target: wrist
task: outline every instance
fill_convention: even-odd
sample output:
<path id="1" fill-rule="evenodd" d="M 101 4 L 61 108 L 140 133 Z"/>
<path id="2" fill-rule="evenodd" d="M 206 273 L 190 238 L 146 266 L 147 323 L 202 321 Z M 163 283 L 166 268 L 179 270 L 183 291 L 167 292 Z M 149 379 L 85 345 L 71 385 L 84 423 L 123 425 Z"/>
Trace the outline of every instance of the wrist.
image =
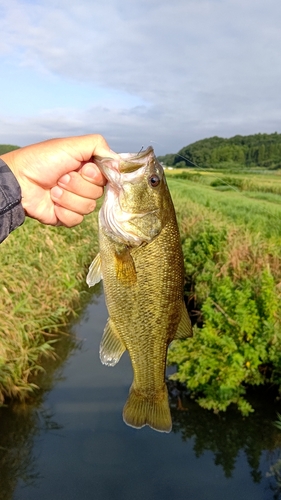
<path id="1" fill-rule="evenodd" d="M 0 156 L 0 160 L 1 158 L 6 164 L 12 172 L 16 178 L 19 184 L 20 184 L 18 177 L 15 158 L 14 151 L 11 151 Z"/>
<path id="2" fill-rule="evenodd" d="M 20 169 L 18 167 L 17 156 L 16 152 L 20 150 L 15 150 L 10 152 L 9 152 L 2 155 L 0 157 L 6 164 L 12 173 L 19 186 L 21 194 L 21 204 L 23 207 L 26 212 L 26 210 L 24 204 L 24 194 L 23 196 L 24 188 L 24 176 L 20 173 Z"/>
<path id="3" fill-rule="evenodd" d="M 13 172 L 5 161 L 4 161 L 3 154 L 0 158 L 0 190 L 1 194 L 0 199 L 0 243 L 8 236 L 8 234 L 22 224 L 24 221 L 25 216 L 24 209 L 21 202 L 22 199 L 20 186 Z"/>

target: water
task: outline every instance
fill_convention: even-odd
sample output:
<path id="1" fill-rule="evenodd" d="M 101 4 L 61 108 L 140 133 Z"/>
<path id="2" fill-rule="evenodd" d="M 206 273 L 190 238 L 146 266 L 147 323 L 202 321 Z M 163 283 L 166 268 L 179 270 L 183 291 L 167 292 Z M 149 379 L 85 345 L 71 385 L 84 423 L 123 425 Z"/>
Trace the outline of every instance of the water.
<path id="1" fill-rule="evenodd" d="M 94 298 L 80 321 L 72 328 L 79 343 L 78 348 L 73 350 L 74 339 L 65 337 L 58 350 L 64 362 L 61 369 L 57 361 L 50 365 L 48 373 L 41 382 L 45 387 L 36 399 L 28 405 L 15 405 L 0 412 L 0 500 L 133 500 L 226 500 L 266 500 L 279 498 L 278 479 L 281 469 L 278 461 L 281 456 L 281 434 L 272 424 L 277 410 L 264 399 L 257 403 L 261 406 L 254 415 L 245 419 L 233 412 L 218 416 L 199 408 L 194 402 L 183 398 L 184 411 L 177 409 L 177 393 L 171 403 L 174 429 L 170 434 L 162 434 L 147 428 L 136 430 L 125 425 L 122 420 L 122 410 L 132 378 L 132 372 L 129 359 L 125 354 L 115 368 L 104 367 L 99 361 L 98 352 L 100 339 L 107 317 L 103 295 Z"/>

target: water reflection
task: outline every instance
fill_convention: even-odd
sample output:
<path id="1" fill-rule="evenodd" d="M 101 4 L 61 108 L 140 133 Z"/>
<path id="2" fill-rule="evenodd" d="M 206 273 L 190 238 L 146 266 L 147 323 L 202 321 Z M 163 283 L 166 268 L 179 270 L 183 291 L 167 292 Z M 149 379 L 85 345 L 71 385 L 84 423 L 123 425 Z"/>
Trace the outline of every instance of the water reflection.
<path id="1" fill-rule="evenodd" d="M 273 500 L 279 500 L 281 497 L 281 450 L 279 449 L 272 454 L 274 455 L 274 459 L 272 464 L 269 469 L 269 470 L 266 475 L 269 479 L 269 490 L 274 493 L 273 494 Z"/>
<path id="2" fill-rule="evenodd" d="M 40 472 L 36 464 L 36 457 L 33 451 L 34 440 L 36 436 L 43 434 L 51 430 L 56 430 L 60 429 L 60 425 L 56 423 L 54 415 L 44 409 L 43 404 L 45 398 L 48 393 L 62 377 L 62 366 L 73 350 L 77 348 L 78 344 L 73 336 L 64 334 L 57 343 L 56 351 L 57 357 L 49 361 L 47 370 L 40 374 L 40 379 L 38 382 L 41 388 L 36 394 L 24 403 L 13 403 L 6 407 L 0 409 L 0 500 L 8 500 L 12 497 L 14 489 L 18 481 L 21 480 L 27 485 L 33 484 L 40 476 Z"/>
<path id="3" fill-rule="evenodd" d="M 57 347 L 58 357 L 48 364 L 48 370 L 41 377 L 40 384 L 42 388 L 35 398 L 24 405 L 13 405 L 0 411 L 0 500 L 50 500 L 105 499 L 163 500 L 175 498 L 179 500 L 220 500 L 279 499 L 281 482 L 281 433 L 273 424 L 281 404 L 274 404 L 271 392 L 252 392 L 251 401 L 257 412 L 245 419 L 234 410 L 217 416 L 199 407 L 177 383 L 169 382 L 170 403 L 173 422 L 173 432 L 169 435 L 158 433 L 147 428 L 137 430 L 127 427 L 122 420 L 122 410 L 132 378 L 132 372 L 129 358 L 125 355 L 115 368 L 104 367 L 98 360 L 98 347 L 107 317 L 103 296 L 95 298 L 73 329 L 74 334 L 62 337 Z"/>
<path id="4" fill-rule="evenodd" d="M 262 478 L 262 473 L 260 469 L 260 460 L 264 450 L 271 452 L 281 446 L 281 433 L 273 424 L 280 404 L 273 405 L 274 395 L 272 390 L 265 390 L 253 391 L 250 395 L 251 403 L 255 409 L 254 413 L 245 418 L 235 410 L 230 409 L 226 412 L 217 415 L 203 409 L 191 399 L 187 395 L 182 387 L 174 382 L 169 382 L 170 403 L 173 422 L 173 432 L 180 433 L 184 442 L 194 437 L 194 450 L 196 457 L 201 457 L 206 450 L 213 451 L 215 464 L 222 466 L 226 477 L 232 477 L 239 454 L 243 451 L 246 455 L 252 477 L 254 482 L 260 482 Z"/>
<path id="5" fill-rule="evenodd" d="M 20 478 L 27 486 L 33 484 L 40 478 L 40 472 L 36 464 L 36 457 L 33 452 L 34 437 L 40 433 L 45 432 L 51 429 L 59 429 L 60 427 L 53 419 L 53 415 L 27 405 L 25 407 L 13 405 L 12 408 L 2 410 L 0 421 L 1 428 L 0 447 L 0 456 L 1 484 L 0 498 L 4 500 L 12 499 L 14 488 Z"/>

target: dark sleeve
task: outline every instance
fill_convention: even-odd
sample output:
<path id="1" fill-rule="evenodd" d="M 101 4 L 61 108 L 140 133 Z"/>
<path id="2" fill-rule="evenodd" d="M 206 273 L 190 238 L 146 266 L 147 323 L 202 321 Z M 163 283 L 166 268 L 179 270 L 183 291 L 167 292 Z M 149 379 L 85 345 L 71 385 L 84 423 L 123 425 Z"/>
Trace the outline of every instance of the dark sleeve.
<path id="1" fill-rule="evenodd" d="M 25 216 L 24 210 L 21 204 L 21 190 L 16 178 L 10 169 L 3 160 L 0 159 L 0 244 L 10 233 L 24 222 Z"/>

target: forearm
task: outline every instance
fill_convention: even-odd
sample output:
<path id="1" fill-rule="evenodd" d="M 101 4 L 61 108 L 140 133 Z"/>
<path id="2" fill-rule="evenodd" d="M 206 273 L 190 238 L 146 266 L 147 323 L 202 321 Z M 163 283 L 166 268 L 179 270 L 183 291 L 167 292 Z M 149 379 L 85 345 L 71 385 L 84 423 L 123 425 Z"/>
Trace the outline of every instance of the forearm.
<path id="1" fill-rule="evenodd" d="M 25 215 L 24 210 L 21 204 L 21 190 L 17 180 L 13 173 L 3 160 L 0 157 L 0 242 L 2 242 L 10 233 L 24 222 Z"/>

